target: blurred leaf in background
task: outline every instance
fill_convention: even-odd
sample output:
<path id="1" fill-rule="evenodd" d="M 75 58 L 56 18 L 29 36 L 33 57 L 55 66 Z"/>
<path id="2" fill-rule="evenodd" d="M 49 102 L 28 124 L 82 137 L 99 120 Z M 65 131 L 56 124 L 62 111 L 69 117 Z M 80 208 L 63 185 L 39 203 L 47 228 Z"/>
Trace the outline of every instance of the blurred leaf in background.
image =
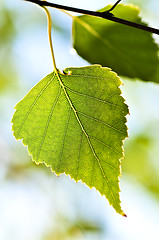
<path id="1" fill-rule="evenodd" d="M 117 72 L 117 74 L 131 78 L 138 78 L 144 81 L 152 81 L 159 82 L 158 74 L 157 72 L 159 68 L 158 47 L 155 43 L 151 33 L 140 30 L 102 19 L 83 15 L 79 17 L 75 17 L 73 23 L 73 41 L 74 47 L 77 51 L 78 54 L 89 62 L 94 64 L 97 63 L 103 66 L 107 66 Z M 126 5 L 120 4 L 113 10 L 113 14 L 117 17 L 141 24 L 146 25 L 139 16 L 140 11 L 139 8 L 132 5 Z M 103 12 L 108 10 L 113 6 L 108 4 L 108 6 L 98 11 Z"/>
<path id="2" fill-rule="evenodd" d="M 5 8 L 2 3 L 0 10 L 0 91 L 4 90 L 2 89 L 4 88 L 13 86 L 14 84 L 16 73 L 14 62 L 14 60 L 12 56 L 12 46 L 13 42 L 16 37 L 16 29 L 14 24 L 16 17 L 15 13 Z"/>
<path id="3" fill-rule="evenodd" d="M 75 219 L 72 221 L 64 216 L 58 215 L 56 220 L 55 221 L 57 224 L 57 226 L 54 226 L 52 232 L 43 237 L 43 240 L 76 240 L 80 239 L 81 240 L 83 239 L 84 240 L 87 234 L 91 239 L 91 234 L 94 239 L 95 235 L 97 239 L 100 239 L 103 229 L 102 228 L 99 224 L 98 222 L 89 221 L 81 218 L 79 216 Z"/>
<path id="4" fill-rule="evenodd" d="M 147 3 L 150 1 L 148 0 L 128 0 L 124 2 L 128 2 L 135 5 L 140 7 L 142 10 L 146 8 L 147 8 Z"/>
<path id="5" fill-rule="evenodd" d="M 158 139 L 159 131 L 159 122 L 157 121 L 152 123 L 154 124 L 153 125 L 147 126 L 144 131 L 139 134 L 136 135 L 128 140 L 125 144 L 125 159 L 123 162 L 123 172 L 128 175 L 133 177 L 136 181 L 139 181 L 142 185 L 148 189 L 150 193 L 154 194 L 158 199 L 159 195 L 159 142 L 159 137 Z M 156 131 L 156 133 L 155 134 L 152 132 Z"/>

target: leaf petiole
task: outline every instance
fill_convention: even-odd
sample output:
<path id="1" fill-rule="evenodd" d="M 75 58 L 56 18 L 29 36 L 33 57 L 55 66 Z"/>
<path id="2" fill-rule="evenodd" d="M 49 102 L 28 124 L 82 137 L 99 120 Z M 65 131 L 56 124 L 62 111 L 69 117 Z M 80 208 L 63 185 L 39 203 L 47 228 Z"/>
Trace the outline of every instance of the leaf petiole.
<path id="1" fill-rule="evenodd" d="M 48 22 L 48 33 L 50 48 L 52 57 L 53 65 L 54 70 L 58 78 L 59 78 L 59 75 L 58 70 L 56 66 L 56 63 L 54 53 L 52 41 L 52 32 L 51 34 L 52 23 L 51 16 L 48 9 L 44 6 L 40 6 L 45 10 L 47 16 Z"/>
<path id="2" fill-rule="evenodd" d="M 47 16 L 48 22 L 48 31 L 49 41 L 51 52 L 53 62 L 54 70 L 56 69 L 56 64 L 54 54 L 52 41 L 51 26 L 52 28 L 51 18 L 50 14 L 48 10 L 45 6 L 44 6 L 41 7 L 45 10 Z"/>

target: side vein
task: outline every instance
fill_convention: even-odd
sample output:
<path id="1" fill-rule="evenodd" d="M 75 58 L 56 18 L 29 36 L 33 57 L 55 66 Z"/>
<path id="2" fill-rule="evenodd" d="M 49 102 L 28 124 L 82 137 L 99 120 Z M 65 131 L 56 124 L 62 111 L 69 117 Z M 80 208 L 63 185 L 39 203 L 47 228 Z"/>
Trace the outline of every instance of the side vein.
<path id="1" fill-rule="evenodd" d="M 53 72 L 53 75 L 51 79 L 50 80 L 40 92 L 37 96 L 36 98 L 30 107 L 26 115 L 21 124 L 17 133 L 17 135 L 19 135 L 21 130 L 22 129 L 24 124 L 32 110 L 38 100 L 42 94 L 47 88 L 51 83 L 52 82 L 55 75 L 55 72 Z"/>
<path id="2" fill-rule="evenodd" d="M 90 116 L 79 111 L 76 112 L 84 116 L 93 120 L 101 123 L 114 130 L 123 134 L 124 134 L 124 132 L 114 127 L 109 124 L 108 124 L 105 122 L 96 118 Z"/>
<path id="3" fill-rule="evenodd" d="M 67 89 L 73 93 L 81 96 L 87 97 L 100 102 L 105 103 L 112 106 L 119 108 L 123 109 L 122 108 L 122 107 L 112 103 L 106 101 L 98 98 L 93 97 L 89 95 L 81 93 L 78 92 L 73 90 L 70 88 L 66 86 L 65 85 L 66 89 Z"/>
<path id="4" fill-rule="evenodd" d="M 62 141 L 62 145 L 61 149 L 59 162 L 58 167 L 58 172 L 61 164 L 62 153 L 63 155 L 64 144 L 66 137 L 68 127 L 70 118 L 71 111 L 71 107 L 70 107 L 68 115 L 66 124 L 64 132 L 63 140 Z"/>
<path id="5" fill-rule="evenodd" d="M 59 99 L 59 97 L 61 93 L 61 87 L 60 87 L 57 95 L 55 101 L 52 106 L 49 114 L 45 128 L 45 130 L 43 134 L 41 142 L 39 148 L 37 155 L 37 160 L 38 160 L 40 153 L 42 149 L 43 144 L 46 136 L 50 121 L 53 114 L 53 112 L 57 103 Z"/>
<path id="6" fill-rule="evenodd" d="M 89 137 L 95 140 L 96 141 L 97 141 L 103 145 L 117 153 L 121 153 L 117 151 L 113 148 L 106 144 L 94 137 L 89 135 Z"/>
<path id="7" fill-rule="evenodd" d="M 77 163 L 76 176 L 76 180 L 78 176 L 79 165 L 80 157 L 81 149 L 82 141 L 83 131 L 81 131 L 81 135 L 79 147 L 78 155 L 77 159 Z"/>

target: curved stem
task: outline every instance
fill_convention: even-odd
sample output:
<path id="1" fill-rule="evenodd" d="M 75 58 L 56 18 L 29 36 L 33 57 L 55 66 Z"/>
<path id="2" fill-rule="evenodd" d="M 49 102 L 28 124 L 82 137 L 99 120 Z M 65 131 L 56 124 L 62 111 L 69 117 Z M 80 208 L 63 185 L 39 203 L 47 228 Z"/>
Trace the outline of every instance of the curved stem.
<path id="1" fill-rule="evenodd" d="M 52 36 L 51 31 L 52 23 L 50 14 L 48 10 L 45 6 L 43 6 L 41 7 L 45 10 L 48 20 L 48 33 L 50 46 L 52 58 L 53 62 L 54 70 L 56 74 L 61 86 L 63 87 L 62 84 L 58 69 L 57 70 L 56 63 L 54 53 L 52 41 Z"/>
<path id="2" fill-rule="evenodd" d="M 56 73 L 57 69 L 55 59 L 53 47 L 52 40 L 51 27 L 52 29 L 52 23 L 50 14 L 48 10 L 45 6 L 42 6 L 42 7 L 45 11 L 47 16 L 48 22 L 48 31 L 49 41 L 52 58 L 53 64 L 53 66 Z"/>

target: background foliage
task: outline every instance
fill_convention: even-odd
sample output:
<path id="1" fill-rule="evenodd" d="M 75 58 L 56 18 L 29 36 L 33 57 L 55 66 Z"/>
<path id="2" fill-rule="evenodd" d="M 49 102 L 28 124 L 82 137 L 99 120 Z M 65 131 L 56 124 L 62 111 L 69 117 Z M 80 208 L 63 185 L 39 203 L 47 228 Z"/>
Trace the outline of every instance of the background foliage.
<path id="1" fill-rule="evenodd" d="M 136 78 L 140 79 L 144 81 L 152 81 L 159 82 L 159 69 L 158 46 L 155 44 L 151 33 L 150 33 L 133 28 L 130 28 L 124 25 L 115 23 L 104 19 L 87 16 L 80 16 L 73 19 L 73 44 L 79 55 L 91 63 L 98 63 L 103 66 L 107 66 L 116 71 L 119 75 L 124 76 L 131 78 Z M 132 5 L 126 5 L 120 4 L 113 10 L 113 14 L 117 17 L 131 21 L 139 24 L 146 25 L 139 16 L 140 12 L 139 8 Z M 99 10 L 101 12 L 109 10 L 112 7 L 109 4 L 108 6 Z"/>

